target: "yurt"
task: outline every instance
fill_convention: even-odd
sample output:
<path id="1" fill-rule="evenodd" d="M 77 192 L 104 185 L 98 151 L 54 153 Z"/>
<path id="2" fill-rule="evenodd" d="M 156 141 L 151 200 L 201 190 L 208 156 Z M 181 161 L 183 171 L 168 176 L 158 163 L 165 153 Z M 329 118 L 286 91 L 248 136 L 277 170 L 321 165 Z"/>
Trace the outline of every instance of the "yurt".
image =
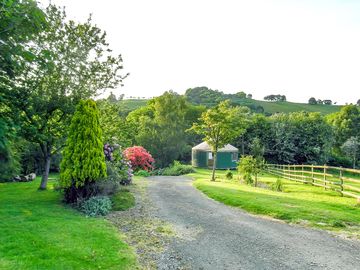
<path id="1" fill-rule="evenodd" d="M 192 164 L 194 167 L 207 168 L 212 168 L 214 159 L 212 151 L 210 146 L 205 142 L 203 142 L 198 145 L 192 148 Z M 239 152 L 237 148 L 229 144 L 226 145 L 226 146 L 218 150 L 217 154 L 216 169 L 231 169 L 236 168 L 238 159 Z"/>

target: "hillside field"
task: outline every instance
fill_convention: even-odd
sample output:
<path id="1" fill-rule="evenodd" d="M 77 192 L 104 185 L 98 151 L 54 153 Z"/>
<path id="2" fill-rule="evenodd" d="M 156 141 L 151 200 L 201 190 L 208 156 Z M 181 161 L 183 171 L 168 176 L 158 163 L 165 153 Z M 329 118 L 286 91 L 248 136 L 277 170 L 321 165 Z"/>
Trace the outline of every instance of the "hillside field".
<path id="1" fill-rule="evenodd" d="M 264 113 L 268 114 L 281 113 L 279 112 L 287 113 L 300 111 L 313 112 L 319 112 L 323 114 L 329 114 L 337 112 L 341 109 L 342 105 L 311 105 L 303 103 L 285 102 L 270 102 L 258 100 L 250 99 L 235 99 L 231 100 L 236 104 L 243 106 L 249 106 L 253 105 L 258 106 L 262 106 L 264 109 Z M 143 106 L 145 106 L 148 100 L 144 99 L 127 99 L 119 101 L 120 106 L 122 110 L 127 111 L 132 111 Z M 215 104 L 204 104 L 202 105 L 211 106 Z"/>

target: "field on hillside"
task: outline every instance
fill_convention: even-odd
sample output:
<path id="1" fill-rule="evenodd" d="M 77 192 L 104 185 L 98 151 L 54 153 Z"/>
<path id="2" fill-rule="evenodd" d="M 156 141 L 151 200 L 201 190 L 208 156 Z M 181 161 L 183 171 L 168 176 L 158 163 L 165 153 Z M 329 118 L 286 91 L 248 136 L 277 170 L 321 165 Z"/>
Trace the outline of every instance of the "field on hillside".
<path id="1" fill-rule="evenodd" d="M 39 177 L 34 182 L 24 183 L 0 183 L 0 265 L 0 269 L 136 269 L 137 265 L 135 254 L 132 249 L 123 242 L 119 233 L 105 218 L 88 218 L 73 209 L 61 203 L 61 194 L 53 190 L 54 179 L 48 183 L 49 191 L 38 191 Z"/>
<path id="2" fill-rule="evenodd" d="M 272 184 L 276 181 L 276 177 L 266 174 L 261 175 L 259 180 L 264 188 L 254 187 L 240 183 L 234 170 L 234 180 L 225 180 L 225 171 L 217 171 L 218 178 L 216 182 L 210 182 L 210 171 L 205 169 L 197 169 L 196 173 L 188 175 L 195 179 L 194 186 L 210 197 L 225 204 L 241 208 L 251 213 L 263 215 L 283 220 L 290 223 L 294 223 L 344 233 L 360 238 L 360 208 L 356 203 L 355 198 L 341 197 L 337 192 L 331 191 L 326 191 L 321 188 L 283 179 L 284 191 L 280 192 L 271 190 Z"/>
<path id="3" fill-rule="evenodd" d="M 323 114 L 328 114 L 332 113 L 337 112 L 341 109 L 341 106 L 335 105 L 311 105 L 303 103 L 283 102 L 270 102 L 251 99 L 237 99 L 233 101 L 237 104 L 244 106 L 249 106 L 253 105 L 258 106 L 262 106 L 265 113 L 273 114 L 275 113 L 282 112 L 286 113 L 300 111 L 315 112 L 319 112 Z M 131 111 L 146 105 L 148 100 L 140 99 L 126 99 L 128 100 L 123 100 L 119 102 L 121 108 L 125 111 Z M 208 104 L 202 104 L 205 105 L 210 105 Z"/>

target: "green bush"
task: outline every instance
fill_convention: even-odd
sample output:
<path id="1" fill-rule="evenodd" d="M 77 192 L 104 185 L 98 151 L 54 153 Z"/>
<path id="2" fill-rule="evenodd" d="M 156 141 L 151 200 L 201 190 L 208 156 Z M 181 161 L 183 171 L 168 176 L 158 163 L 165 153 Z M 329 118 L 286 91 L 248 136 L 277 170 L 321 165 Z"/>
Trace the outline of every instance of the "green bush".
<path id="1" fill-rule="evenodd" d="M 226 173 L 226 179 L 231 180 L 233 179 L 233 173 L 229 170 L 227 170 Z"/>
<path id="2" fill-rule="evenodd" d="M 272 190 L 280 192 L 284 191 L 283 190 L 283 184 L 280 178 L 277 178 L 276 182 L 272 184 Z"/>
<path id="3" fill-rule="evenodd" d="M 92 197 L 87 200 L 83 201 L 80 205 L 80 210 L 86 214 L 86 215 L 91 217 L 98 216 L 104 216 L 108 214 L 112 208 L 112 203 L 109 197 L 105 196 L 94 196 L 96 197 Z"/>
<path id="4" fill-rule="evenodd" d="M 95 102 L 91 100 L 80 100 L 73 117 L 72 118 L 66 143 L 63 153 L 63 158 L 60 165 L 61 169 L 60 178 L 60 183 L 65 192 L 65 201 L 68 203 L 73 203 L 80 199 L 86 199 L 92 197 L 96 191 L 93 188 L 93 184 L 97 181 L 103 179 L 107 174 L 106 169 L 105 156 L 103 151 L 102 132 L 99 122 L 99 113 Z"/>
<path id="5" fill-rule="evenodd" d="M 135 171 L 134 175 L 144 177 L 149 177 L 150 175 L 150 173 L 148 171 L 144 170 L 140 170 L 136 172 Z"/>
<path id="6" fill-rule="evenodd" d="M 191 165 L 186 165 L 182 164 L 178 161 L 174 161 L 173 165 L 164 169 L 162 173 L 162 175 L 167 176 L 177 176 L 191 173 L 195 172 L 195 171 Z"/>

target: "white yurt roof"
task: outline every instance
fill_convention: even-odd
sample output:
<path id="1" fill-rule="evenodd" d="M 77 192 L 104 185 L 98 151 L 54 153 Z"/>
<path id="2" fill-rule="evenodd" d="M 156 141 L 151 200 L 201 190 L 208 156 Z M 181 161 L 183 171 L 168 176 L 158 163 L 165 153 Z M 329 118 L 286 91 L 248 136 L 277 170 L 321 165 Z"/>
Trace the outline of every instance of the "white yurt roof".
<path id="1" fill-rule="evenodd" d="M 211 152 L 211 148 L 208 144 L 207 142 L 203 142 L 193 147 L 192 150 L 198 150 L 202 151 Z M 238 150 L 239 149 L 229 144 L 228 144 L 224 147 L 218 150 L 218 152 L 237 152 Z"/>

